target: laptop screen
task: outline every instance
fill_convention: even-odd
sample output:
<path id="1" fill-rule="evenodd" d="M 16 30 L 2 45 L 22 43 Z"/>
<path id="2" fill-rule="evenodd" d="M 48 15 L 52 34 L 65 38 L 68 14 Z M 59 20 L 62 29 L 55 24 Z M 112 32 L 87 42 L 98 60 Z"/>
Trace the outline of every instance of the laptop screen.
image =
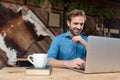
<path id="1" fill-rule="evenodd" d="M 86 62 L 85 71 L 86 73 L 90 73 L 105 72 L 115 72 L 120 71 L 120 63 L 117 61 L 120 61 L 120 39 L 118 38 L 103 37 L 97 36 L 89 36 L 88 39 L 88 48 L 86 58 Z"/>

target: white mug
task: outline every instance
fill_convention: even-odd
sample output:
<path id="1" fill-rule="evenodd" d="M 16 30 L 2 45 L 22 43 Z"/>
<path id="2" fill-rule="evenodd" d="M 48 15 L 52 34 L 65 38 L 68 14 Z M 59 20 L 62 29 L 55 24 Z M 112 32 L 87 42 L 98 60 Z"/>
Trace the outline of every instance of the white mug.
<path id="1" fill-rule="evenodd" d="M 30 63 L 32 63 L 35 68 L 44 68 L 46 66 L 47 60 L 47 54 L 43 53 L 33 53 L 33 54 L 28 56 L 27 58 Z"/>

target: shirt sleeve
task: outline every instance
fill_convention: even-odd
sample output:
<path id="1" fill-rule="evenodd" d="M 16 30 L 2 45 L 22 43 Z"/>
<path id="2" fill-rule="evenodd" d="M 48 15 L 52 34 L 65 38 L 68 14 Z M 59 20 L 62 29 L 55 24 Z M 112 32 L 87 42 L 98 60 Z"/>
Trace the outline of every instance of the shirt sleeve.
<path id="1" fill-rule="evenodd" d="M 56 59 L 59 51 L 59 47 L 58 42 L 59 44 L 59 39 L 56 37 L 55 37 L 52 42 L 50 47 L 47 53 L 48 54 L 47 58 L 47 62 L 51 59 Z"/>

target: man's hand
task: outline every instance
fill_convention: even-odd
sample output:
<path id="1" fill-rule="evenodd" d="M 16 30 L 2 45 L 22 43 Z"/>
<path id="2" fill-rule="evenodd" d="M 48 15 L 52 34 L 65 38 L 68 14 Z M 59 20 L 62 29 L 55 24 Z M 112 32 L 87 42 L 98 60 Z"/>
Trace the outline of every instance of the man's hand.
<path id="1" fill-rule="evenodd" d="M 81 36 L 73 36 L 72 41 L 75 43 L 79 43 L 83 45 L 85 47 L 86 47 L 87 50 L 88 45 L 83 39 Z"/>
<path id="2" fill-rule="evenodd" d="M 67 68 L 79 68 L 77 69 L 81 68 L 84 69 L 85 65 L 85 61 L 79 58 L 76 58 L 76 59 L 69 61 L 65 62 L 65 64 Z"/>

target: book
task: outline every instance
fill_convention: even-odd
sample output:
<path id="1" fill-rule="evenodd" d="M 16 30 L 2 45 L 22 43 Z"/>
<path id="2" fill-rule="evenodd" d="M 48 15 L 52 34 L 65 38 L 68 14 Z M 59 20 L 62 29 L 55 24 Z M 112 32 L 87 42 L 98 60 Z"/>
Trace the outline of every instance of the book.
<path id="1" fill-rule="evenodd" d="M 34 68 L 33 66 L 31 67 L 27 67 L 25 73 L 27 75 L 50 75 L 51 71 L 51 67 L 47 66 L 44 68 Z"/>

